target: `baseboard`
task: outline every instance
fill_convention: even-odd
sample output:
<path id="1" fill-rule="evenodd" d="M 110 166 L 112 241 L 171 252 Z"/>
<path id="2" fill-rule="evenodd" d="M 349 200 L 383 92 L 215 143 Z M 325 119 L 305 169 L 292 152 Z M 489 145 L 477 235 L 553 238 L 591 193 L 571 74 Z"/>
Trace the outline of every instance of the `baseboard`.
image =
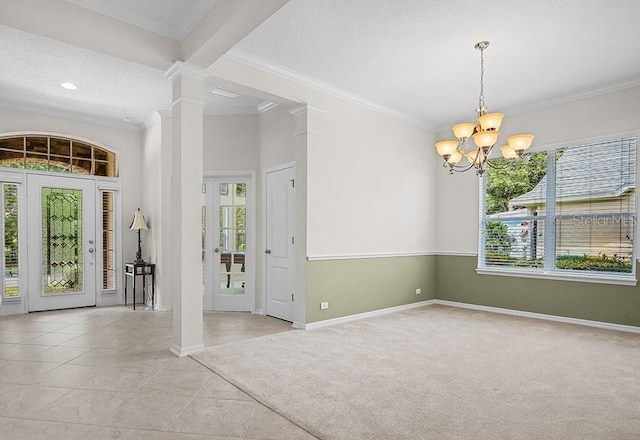
<path id="1" fill-rule="evenodd" d="M 619 331 L 640 334 L 640 327 L 618 324 L 574 318 L 523 311 L 479 305 L 474 304 L 434 299 L 431 304 L 442 305 L 475 310 L 509 315 L 544 320 L 585 326 L 609 330 Z"/>
<path id="2" fill-rule="evenodd" d="M 194 353 L 200 352 L 204 350 L 204 345 L 200 344 L 188 347 L 180 347 L 176 344 L 172 344 L 170 351 L 179 357 L 184 357 Z"/>
<path id="3" fill-rule="evenodd" d="M 307 330 L 316 329 L 348 322 L 372 317 L 401 311 L 429 305 L 433 304 L 435 300 L 426 300 L 423 301 L 376 310 L 367 312 L 344 316 L 306 324 L 297 322 L 292 323 L 294 328 Z"/>

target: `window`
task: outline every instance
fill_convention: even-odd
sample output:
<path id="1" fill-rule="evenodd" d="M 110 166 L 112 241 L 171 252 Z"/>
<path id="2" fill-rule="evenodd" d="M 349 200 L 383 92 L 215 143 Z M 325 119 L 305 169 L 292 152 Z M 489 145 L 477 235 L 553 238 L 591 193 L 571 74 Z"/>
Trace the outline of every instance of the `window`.
<path id="1" fill-rule="evenodd" d="M 94 145 L 76 140 L 43 135 L 29 135 L 0 138 L 0 166 L 45 171 L 111 177 L 117 177 L 116 164 L 116 155 L 112 152 Z"/>
<path id="2" fill-rule="evenodd" d="M 115 191 L 102 191 L 102 282 L 102 290 L 114 290 L 116 287 L 116 279 L 117 273 L 116 269 L 115 238 Z"/>
<path id="3" fill-rule="evenodd" d="M 511 167 L 504 159 L 501 168 L 488 170 L 483 181 L 481 193 L 483 210 L 479 256 L 479 269 L 486 268 L 564 274 L 604 275 L 630 277 L 635 275 L 635 253 L 634 244 L 636 215 L 635 190 L 636 168 L 636 137 L 576 146 L 564 147 L 552 151 L 533 153 Z"/>
<path id="4" fill-rule="evenodd" d="M 2 294 L 3 298 L 16 298 L 21 296 L 20 285 L 19 249 L 18 194 L 18 187 L 16 184 L 2 183 L 2 193 L 0 193 L 0 200 L 2 201 L 3 215 L 0 220 L 4 238 L 4 247 L 2 250 L 2 265 L 4 275 L 2 279 Z"/>

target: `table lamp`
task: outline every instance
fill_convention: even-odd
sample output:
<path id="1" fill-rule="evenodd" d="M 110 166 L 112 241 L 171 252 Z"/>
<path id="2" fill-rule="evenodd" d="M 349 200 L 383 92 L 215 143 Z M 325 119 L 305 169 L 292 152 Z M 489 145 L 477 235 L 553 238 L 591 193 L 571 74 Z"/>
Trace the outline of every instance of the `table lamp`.
<path id="1" fill-rule="evenodd" d="M 143 264 L 144 260 L 142 259 L 141 242 L 141 230 L 148 230 L 148 227 L 145 222 L 144 216 L 138 207 L 134 215 L 132 222 L 130 226 L 130 230 L 137 230 L 138 238 L 138 249 L 136 255 L 135 264 Z"/>

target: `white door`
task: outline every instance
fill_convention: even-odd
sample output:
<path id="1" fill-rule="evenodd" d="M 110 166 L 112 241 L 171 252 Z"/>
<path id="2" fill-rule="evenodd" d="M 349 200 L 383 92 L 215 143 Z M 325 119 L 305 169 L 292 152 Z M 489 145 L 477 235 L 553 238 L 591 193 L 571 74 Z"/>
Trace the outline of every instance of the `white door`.
<path id="1" fill-rule="evenodd" d="M 232 176 L 228 177 L 217 177 L 207 181 L 207 218 L 206 229 L 211 232 L 206 235 L 210 242 L 205 245 L 205 286 L 204 309 L 220 311 L 253 311 L 255 305 L 253 282 L 254 267 L 253 263 L 252 204 L 253 196 L 250 176 Z"/>
<path id="2" fill-rule="evenodd" d="M 27 181 L 28 291 L 28 311 L 51 310 L 96 305 L 96 268 L 95 235 L 96 195 L 95 182 L 91 180 L 40 175 L 28 175 Z"/>
<path id="3" fill-rule="evenodd" d="M 288 167 L 266 173 L 266 296 L 267 301 L 266 308 L 266 314 L 285 320 L 293 322 L 294 278 L 294 226 L 294 167 Z"/>

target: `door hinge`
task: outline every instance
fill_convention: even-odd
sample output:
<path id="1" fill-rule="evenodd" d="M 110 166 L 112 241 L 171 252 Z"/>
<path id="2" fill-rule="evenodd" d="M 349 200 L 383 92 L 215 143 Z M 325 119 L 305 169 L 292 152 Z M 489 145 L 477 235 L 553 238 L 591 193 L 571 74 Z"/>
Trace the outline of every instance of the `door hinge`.
<path id="1" fill-rule="evenodd" d="M 294 302 L 294 295 L 292 292 L 291 299 L 292 297 L 292 302 Z"/>
<path id="2" fill-rule="evenodd" d="M 291 240 L 292 244 L 295 244 L 295 239 L 292 235 Z"/>
<path id="3" fill-rule="evenodd" d="M 293 188 L 295 188 L 295 179 L 292 179 L 290 180 Z"/>
<path id="4" fill-rule="evenodd" d="M 202 193 L 205 194 L 206 194 L 206 185 L 204 182 L 202 185 Z"/>

